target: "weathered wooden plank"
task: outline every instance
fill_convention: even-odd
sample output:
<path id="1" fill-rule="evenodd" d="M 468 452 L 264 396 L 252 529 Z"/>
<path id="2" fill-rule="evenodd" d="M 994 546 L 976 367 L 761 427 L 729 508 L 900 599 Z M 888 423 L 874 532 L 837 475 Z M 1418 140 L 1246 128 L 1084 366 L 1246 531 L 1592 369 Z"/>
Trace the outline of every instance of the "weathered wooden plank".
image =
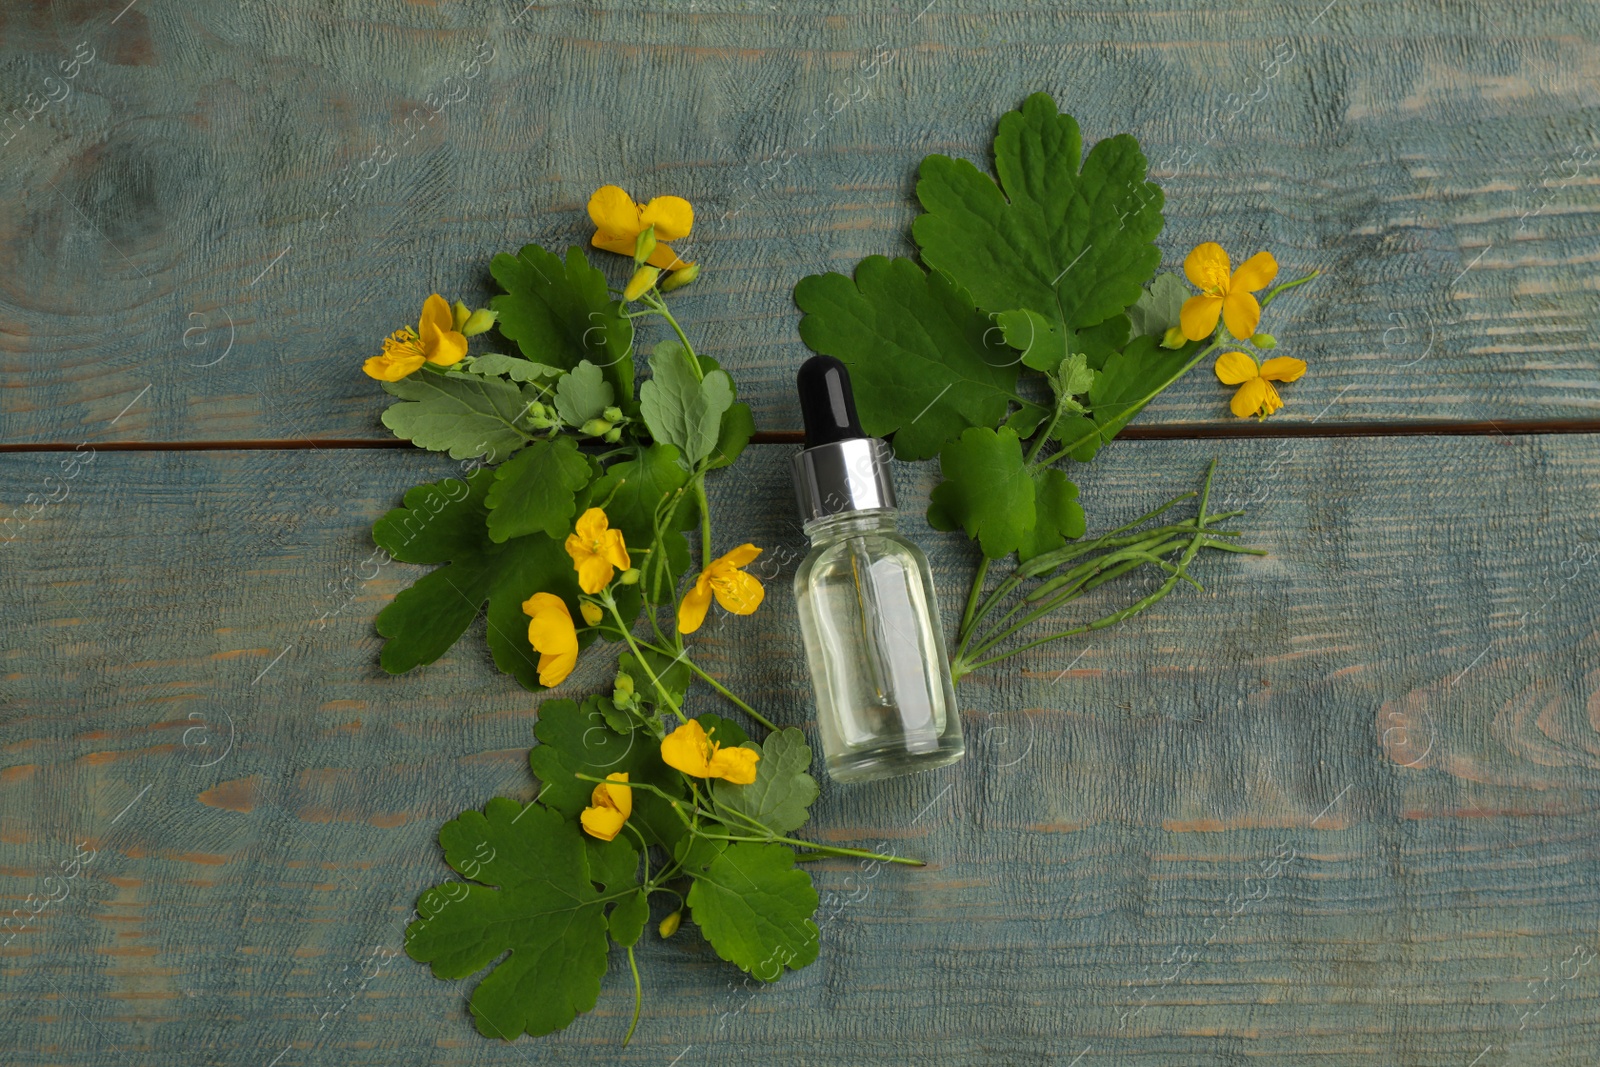
<path id="1" fill-rule="evenodd" d="M 1221 456 L 1218 498 L 1252 505 L 1244 526 L 1271 557 L 1210 560 L 1199 572 L 1209 592 L 1182 591 L 1132 623 L 963 682 L 970 758 L 945 772 L 845 790 L 825 783 L 813 829 L 833 839 L 886 843 L 929 859 L 923 872 L 818 867 L 825 903 L 821 960 L 772 988 L 749 990 L 694 937 L 643 943 L 646 1011 L 632 1048 L 618 1049 L 630 1004 L 624 967 L 609 974 L 599 1010 L 558 1037 L 508 1048 L 479 1040 L 461 1014 L 465 984 L 438 983 L 394 951 L 414 896 L 445 873 L 431 839 L 440 822 L 498 792 L 525 798 L 534 700 L 494 673 L 478 642 L 399 680 L 379 672 L 371 615 L 419 569 L 393 563 L 363 582 L 368 523 L 412 482 L 450 472 L 435 456 L 388 452 L 102 453 L 65 483 L 59 455 L 0 456 L 0 501 L 70 488 L 1 546 L 0 893 L 16 908 L 29 895 L 68 891 L 0 951 L 0 1037 L 15 1063 L 398 1064 L 668 1062 L 1044 1063 L 1245 1061 L 1354 1064 L 1589 1063 L 1600 1026 L 1592 958 L 1600 881 L 1595 584 L 1600 447 L 1594 437 L 1119 444 L 1081 478 L 1095 529 L 1193 484 L 1210 456 Z M 792 525 L 785 448 L 760 448 L 714 483 L 720 539 L 766 545 L 769 601 L 753 618 L 707 621 L 707 663 L 781 722 L 811 725 L 788 583 L 801 542 Z M 946 605 L 957 601 L 966 543 L 907 522 L 929 548 Z M 44 884 L 81 841 L 99 853 L 77 880 Z M 569 691 L 598 684 L 608 657 L 586 656 Z M 923 500 L 930 472 L 901 469 L 903 497 Z"/>
<path id="2" fill-rule="evenodd" d="M 721 5 L 661 10 L 635 1 L 597 5 L 291 5 L 203 0 L 185 5 L 37 6 L 4 11 L 0 96 L 9 108 L 61 94 L 7 143 L 0 173 L 1 441 L 365 438 L 383 432 L 359 361 L 434 288 L 475 300 L 487 295 L 487 257 L 530 238 L 560 246 L 588 239 L 581 205 L 601 182 L 692 197 L 701 222 L 688 251 L 708 268 L 680 303 L 709 352 L 735 370 L 764 430 L 795 427 L 789 376 L 803 355 L 789 291 L 803 274 L 848 267 L 867 253 L 906 254 L 915 163 L 928 151 L 982 157 L 998 115 L 1036 88 L 1050 89 L 1094 138 L 1125 130 L 1141 137 L 1168 192 L 1167 262 L 1213 237 L 1241 253 L 1270 246 L 1288 270 L 1325 269 L 1330 276 L 1268 323 L 1312 367 L 1278 420 L 1595 418 L 1600 387 L 1594 287 L 1596 6 L 1545 0 L 1495 8 L 1431 3 L 1282 3 L 1041 6 L 987 0 L 887 6 L 842 0 L 790 12 Z M 1144 419 L 1179 422 L 1226 418 L 1225 393 L 1203 372 L 1173 390 Z M 81 41 L 95 56 L 69 83 L 59 79 Z"/>

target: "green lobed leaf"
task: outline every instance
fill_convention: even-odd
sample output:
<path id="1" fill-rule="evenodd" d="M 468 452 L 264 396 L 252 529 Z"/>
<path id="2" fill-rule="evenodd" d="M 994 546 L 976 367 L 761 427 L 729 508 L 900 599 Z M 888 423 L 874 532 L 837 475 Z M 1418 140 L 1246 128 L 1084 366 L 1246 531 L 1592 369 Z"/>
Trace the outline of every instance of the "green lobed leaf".
<path id="1" fill-rule="evenodd" d="M 580 1013 L 593 1009 L 607 965 L 605 901 L 592 882 L 584 838 L 577 826 L 557 812 L 537 804 L 526 807 L 505 798 L 493 798 L 482 813 L 469 810 L 442 828 L 439 837 L 451 865 L 474 880 L 425 892 L 417 904 L 420 918 L 406 929 L 406 950 L 413 959 L 430 964 L 436 977 L 462 979 L 500 960 L 472 992 L 471 1011 L 480 1034 L 512 1041 L 525 1032 L 537 1036 L 564 1028 Z M 479 858 L 487 846 L 490 859 Z M 475 858 L 464 863 L 463 852 Z"/>
<path id="2" fill-rule="evenodd" d="M 376 617 L 377 631 L 387 639 L 380 657 L 385 671 L 397 674 L 436 660 L 456 642 L 487 600 L 487 638 L 497 666 L 531 690 L 537 690 L 537 654 L 529 643 L 522 603 L 535 592 L 551 592 L 566 600 L 575 619 L 578 615 L 576 574 L 560 542 L 542 534 L 514 537 L 499 545 L 488 538 L 486 498 L 496 473 L 487 467 L 474 472 L 464 484 L 452 478 L 407 492 L 405 507 L 392 510 L 373 527 L 374 541 L 397 559 L 418 563 L 445 563 L 396 596 Z"/>
<path id="3" fill-rule="evenodd" d="M 565 261 L 536 244 L 526 245 L 515 255 L 501 253 L 491 260 L 491 273 L 506 293 L 491 300 L 491 307 L 500 314 L 496 326 L 529 360 L 569 371 L 585 360 L 600 368 L 626 411 L 634 406 L 633 322 L 626 316 L 624 305 L 610 296 L 604 273 L 590 265 L 581 247 L 569 248 Z"/>
<path id="4" fill-rule="evenodd" d="M 606 381 L 600 368 L 587 360 L 583 360 L 571 371 L 561 377 L 557 383 L 555 405 L 563 422 L 574 428 L 580 427 L 589 420 L 600 416 L 605 408 L 613 405 L 614 393 L 612 385 Z"/>
<path id="5" fill-rule="evenodd" d="M 994 143 L 995 181 L 969 162 L 933 154 L 923 161 L 916 193 L 926 212 L 913 222 L 913 235 L 929 267 L 944 271 L 970 292 L 979 307 L 997 311 L 1019 307 L 1037 312 L 1069 331 L 1094 326 L 1133 304 L 1161 258 L 1154 241 L 1162 226 L 1160 186 L 1145 180 L 1147 163 L 1135 138 L 1125 134 L 1098 141 L 1085 157 L 1078 123 L 1060 112 L 1048 93 L 1035 93 L 1017 110 L 1002 116 Z"/>
<path id="6" fill-rule="evenodd" d="M 638 458 L 612 464 L 595 484 L 591 496 L 597 502 L 609 500 L 605 507 L 610 525 L 623 531 L 626 544 L 635 548 L 652 544 L 655 508 L 664 498 L 688 485 L 689 474 L 679 459 L 680 452 L 672 445 L 659 443 L 641 449 Z M 663 540 L 673 574 L 681 577 L 690 567 L 689 543 L 679 531 L 692 529 L 698 520 L 698 511 L 693 493 L 684 493 L 664 523 Z"/>
<path id="7" fill-rule="evenodd" d="M 717 469 L 731 465 L 747 446 L 755 430 L 752 412 L 747 404 L 735 402 L 722 414 L 717 441 L 706 465 L 708 469 Z"/>
<path id="8" fill-rule="evenodd" d="M 780 833 L 787 833 L 799 829 L 809 818 L 809 807 L 819 795 L 818 783 L 809 773 L 812 754 L 802 731 L 791 727 L 770 734 L 762 744 L 747 743 L 762 753 L 755 781 L 745 786 L 718 779 L 713 788 L 713 796 L 718 804 L 742 813 Z"/>
<path id="9" fill-rule="evenodd" d="M 1157 275 L 1128 311 L 1132 331 L 1137 335 L 1162 338 L 1168 329 L 1180 325 L 1180 314 L 1183 303 L 1193 294 L 1178 274 L 1164 272 Z"/>
<path id="10" fill-rule="evenodd" d="M 673 796 L 684 796 L 683 777 L 661 762 L 657 740 L 643 728 L 624 733 L 612 729 L 596 706 L 586 704 L 584 708 L 569 700 L 547 700 L 541 704 L 535 734 L 539 742 L 529 751 L 529 765 L 541 784 L 540 802 L 575 820 L 590 803 L 595 784 L 573 777 L 577 772 L 600 778 L 616 772 L 628 772 L 630 782 L 653 784 Z M 636 789 L 632 793 L 634 809 L 629 821 L 650 841 L 670 847 L 684 834 L 683 822 L 664 799 L 650 792 Z"/>
<path id="11" fill-rule="evenodd" d="M 515 382 L 528 382 L 557 377 L 562 373 L 561 369 L 534 362 L 522 357 L 495 353 L 486 353 L 465 361 L 461 366 L 462 372 L 484 376 L 504 376 Z"/>
<path id="12" fill-rule="evenodd" d="M 820 900 L 807 872 L 795 867 L 793 851 L 779 844 L 741 842 L 722 849 L 703 849 L 692 852 L 689 858 L 705 862 L 686 869 L 694 879 L 686 899 L 693 918 L 719 956 L 761 980 L 771 982 L 781 976 L 785 967 L 796 970 L 814 961 L 819 947 L 819 931 L 812 919 Z"/>
<path id="13" fill-rule="evenodd" d="M 1205 342 L 1190 342 L 1175 350 L 1161 348 L 1155 336 L 1141 335 L 1129 342 L 1126 348 L 1106 361 L 1088 394 L 1093 430 L 1079 423 L 1058 428 L 1056 435 L 1069 448 L 1074 459 L 1090 459 L 1102 444 L 1107 443 L 1158 394 L 1183 373 Z"/>
<path id="14" fill-rule="evenodd" d="M 803 340 L 815 352 L 834 356 L 848 365 L 862 427 L 873 436 L 893 436 L 896 456 L 906 460 L 928 459 L 971 426 L 994 426 L 1004 418 L 1010 403 L 1023 403 L 1015 394 L 1019 357 L 1004 344 L 1000 330 L 974 308 L 971 298 L 945 276 L 925 273 L 912 260 L 869 256 L 858 264 L 853 279 L 833 273 L 805 277 L 795 288 L 795 301 L 805 313 L 799 328 Z"/>
<path id="15" fill-rule="evenodd" d="M 730 377 L 722 370 L 703 372 L 703 378 L 697 378 L 687 350 L 677 341 L 664 341 L 654 347 L 650 362 L 652 376 L 640 389 L 640 412 L 655 442 L 674 445 L 692 469 L 716 449 L 720 435 L 723 415 L 733 405 L 734 393 Z"/>
<path id="16" fill-rule="evenodd" d="M 493 542 L 502 543 L 513 537 L 539 532 L 563 541 L 572 528 L 578 491 L 588 484 L 592 474 L 590 462 L 578 449 L 576 442 L 570 437 L 560 436 L 534 442 L 495 470 L 495 479 L 486 496 L 488 535 Z"/>
<path id="17" fill-rule="evenodd" d="M 1086 517 L 1078 501 L 1079 489 L 1059 469 L 1045 468 L 1034 472 L 1035 523 L 1018 548 L 1019 559 L 1024 562 L 1042 553 L 1063 547 L 1067 540 L 1082 537 L 1086 529 Z"/>
<path id="18" fill-rule="evenodd" d="M 932 491 L 929 521 L 961 526 L 989 558 L 1000 558 L 1020 548 L 1035 525 L 1034 485 L 1016 433 L 1008 428 L 973 427 L 945 447 L 939 456 L 944 480 Z"/>
<path id="19" fill-rule="evenodd" d="M 642 889 L 622 898 L 613 908 L 608 918 L 609 931 L 613 940 L 623 947 L 630 947 L 638 941 L 649 918 L 650 911 L 647 892 Z"/>
<path id="20" fill-rule="evenodd" d="M 493 377 L 423 370 L 399 381 L 384 383 L 383 389 L 402 400 L 385 408 L 381 421 L 399 437 L 429 450 L 446 452 L 454 459 L 465 459 L 487 455 L 489 463 L 500 462 L 527 444 L 533 435 L 524 420 L 528 399 L 517 385 Z"/>

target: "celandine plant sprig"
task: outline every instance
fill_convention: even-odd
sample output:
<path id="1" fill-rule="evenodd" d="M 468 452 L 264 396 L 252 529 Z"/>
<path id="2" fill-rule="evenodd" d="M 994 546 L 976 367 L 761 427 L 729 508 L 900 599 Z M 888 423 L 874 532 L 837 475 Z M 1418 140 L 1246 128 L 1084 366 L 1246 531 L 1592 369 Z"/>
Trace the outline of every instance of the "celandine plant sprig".
<path id="1" fill-rule="evenodd" d="M 1204 242 L 1183 263 L 1194 293 L 1175 274 L 1157 274 L 1163 198 L 1135 138 L 1119 134 L 1084 148 L 1079 126 L 1041 92 L 1001 119 L 993 148 L 994 178 L 968 161 L 933 154 L 922 162 L 916 193 L 923 210 L 911 227 L 922 261 L 868 257 L 848 277 L 834 272 L 805 278 L 794 289 L 806 345 L 849 364 L 860 421 L 868 433 L 890 438 L 900 460 L 938 459 L 943 480 L 933 489 L 926 518 L 936 530 L 964 530 L 981 552 L 959 622 L 950 666 L 955 679 L 1029 649 L 1116 624 L 1159 602 L 1181 583 L 1200 585 L 1190 572 L 1203 550 L 1265 554 L 1236 544 L 1239 533 L 1217 525 L 1241 513 L 1208 514 L 1210 470 L 1201 490 L 1170 499 L 1134 523 L 1085 541 L 1086 515 L 1061 461 L 1088 462 L 1161 392 L 1219 349 L 1246 342 L 1269 351 L 1277 341 L 1258 330 L 1263 312 L 1279 294 L 1313 279 L 1316 271 L 1256 297 L 1275 277 L 1279 266 L 1268 252 L 1257 253 L 1235 271 L 1220 244 Z M 1292 382 L 1306 371 L 1303 361 L 1286 357 L 1257 360 L 1238 350 L 1221 355 L 1214 368 L 1220 381 L 1239 387 L 1230 407 L 1239 416 L 1272 414 L 1283 402 L 1271 382 Z M 1059 609 L 1141 567 L 1162 572 L 1157 588 L 1122 607 L 1064 627 L 1051 624 Z M 1199 496 L 1199 510 L 1191 519 L 1155 524 L 1174 504 Z M 1011 572 L 991 589 L 986 581 L 992 563 L 1011 559 Z"/>
<path id="2" fill-rule="evenodd" d="M 699 629 L 713 599 L 736 616 L 756 612 L 765 590 L 747 570 L 761 549 L 744 543 L 718 554 L 704 479 L 739 458 L 754 427 L 728 373 L 695 352 L 664 298 L 699 274 L 663 242 L 689 236 L 694 210 L 680 197 L 658 197 L 641 206 L 617 186 L 605 186 L 589 202 L 596 248 L 633 257 L 633 274 L 619 291 L 574 248 L 562 259 L 534 244 L 492 260 L 491 271 L 504 293 L 478 312 L 428 296 L 417 326 L 395 331 L 362 369 L 398 399 L 382 418 L 400 437 L 463 461 L 465 476 L 416 487 L 374 527 L 374 539 L 397 560 L 438 566 L 396 597 L 378 616 L 383 666 L 395 674 L 439 659 L 487 603 L 488 642 L 497 665 L 532 691 L 561 685 L 596 639 L 621 645 L 609 694 L 542 702 L 529 762 L 541 790 L 530 804 L 498 797 L 444 825 L 439 836 L 446 862 L 464 877 L 423 893 L 406 932 L 406 951 L 442 978 L 464 978 L 492 967 L 472 992 L 471 1010 L 480 1033 L 505 1040 L 562 1029 L 597 1002 L 612 942 L 623 949 L 634 986 L 633 1033 L 643 992 L 633 950 L 657 904 L 659 937 L 674 937 L 687 916 L 720 956 L 765 982 L 812 962 L 818 952 L 817 894 L 800 862 L 830 855 L 917 866 L 917 861 L 795 838 L 819 792 L 802 732 L 778 728 L 697 665 L 684 638 Z M 696 677 L 768 732 L 758 743 L 734 720 L 688 710 Z M 672 335 L 652 349 L 649 380 L 634 388 L 634 324 L 649 317 L 664 320 Z M 470 354 L 468 341 L 496 324 L 518 352 Z M 694 565 L 686 532 L 698 529 L 700 562 Z"/>

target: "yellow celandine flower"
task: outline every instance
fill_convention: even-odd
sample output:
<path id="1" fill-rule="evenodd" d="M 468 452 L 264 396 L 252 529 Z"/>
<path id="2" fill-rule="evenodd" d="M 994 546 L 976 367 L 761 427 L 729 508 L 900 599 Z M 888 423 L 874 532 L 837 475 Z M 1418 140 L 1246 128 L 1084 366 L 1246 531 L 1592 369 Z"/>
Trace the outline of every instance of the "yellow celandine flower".
<path id="1" fill-rule="evenodd" d="M 535 594 L 522 604 L 522 609 L 531 619 L 528 632 L 530 643 L 541 655 L 538 666 L 540 684 L 547 687 L 557 686 L 570 675 L 578 658 L 578 641 L 570 611 L 563 599 L 553 594 L 541 592 Z"/>
<path id="2" fill-rule="evenodd" d="M 1189 298 L 1179 311 L 1182 333 L 1190 340 L 1202 340 L 1212 335 L 1220 316 L 1229 331 L 1235 338 L 1246 339 L 1255 334 L 1261 313 L 1260 305 L 1253 293 L 1269 285 L 1279 269 L 1274 257 L 1269 252 L 1259 252 L 1233 272 L 1228 254 L 1215 241 L 1197 245 L 1185 259 L 1184 270 L 1190 282 L 1203 291 L 1199 295 Z"/>
<path id="3" fill-rule="evenodd" d="M 627 570 L 632 566 L 621 530 L 610 529 L 606 514 L 600 507 L 590 507 L 578 520 L 574 533 L 568 536 L 565 547 L 577 570 L 579 585 L 583 592 L 591 595 L 599 593 L 613 578 L 617 568 Z"/>
<path id="4" fill-rule="evenodd" d="M 451 306 L 441 295 L 433 294 L 428 297 L 423 306 L 418 328 L 404 327 L 385 339 L 383 353 L 368 359 L 363 364 L 364 373 L 375 379 L 392 382 L 406 377 L 428 362 L 441 366 L 453 366 L 467 354 L 467 339 L 457 326 Z"/>
<path id="5" fill-rule="evenodd" d="M 756 750 L 736 747 L 726 748 L 712 740 L 696 719 L 690 719 L 661 742 L 661 757 L 666 764 L 688 775 L 703 778 L 722 778 L 734 784 L 745 785 L 754 782 L 760 754 Z"/>
<path id="6" fill-rule="evenodd" d="M 631 787 L 625 785 L 597 784 L 591 795 L 591 806 L 584 809 L 580 816 L 581 825 L 588 835 L 604 841 L 612 841 L 621 830 L 632 811 Z M 607 775 L 608 782 L 628 783 L 628 772 L 617 772 Z"/>
<path id="7" fill-rule="evenodd" d="M 633 257 L 639 234 L 652 225 L 658 242 L 675 240 L 688 236 L 693 226 L 693 208 L 687 200 L 674 196 L 655 197 L 642 207 L 617 185 L 606 185 L 595 191 L 588 204 L 588 212 L 597 229 L 592 239 L 594 247 Z M 657 243 L 647 259 L 649 265 L 666 270 L 678 270 L 689 266 L 664 243 Z"/>
<path id="8" fill-rule="evenodd" d="M 1231 411 L 1240 418 L 1256 415 L 1263 419 L 1283 406 L 1283 401 L 1270 381 L 1293 382 L 1305 373 L 1307 366 L 1304 361 L 1290 357 L 1275 357 L 1258 366 L 1254 359 L 1246 353 L 1236 351 L 1220 355 L 1215 365 L 1216 375 L 1223 384 L 1239 386 L 1230 404 Z"/>
<path id="9" fill-rule="evenodd" d="M 723 608 L 736 615 L 749 615 L 756 611 L 764 599 L 764 588 L 758 579 L 740 569 L 757 559 L 762 550 L 747 543 L 714 560 L 698 577 L 693 588 L 685 595 L 678 612 L 678 629 L 681 634 L 693 633 L 702 625 L 713 595 Z"/>

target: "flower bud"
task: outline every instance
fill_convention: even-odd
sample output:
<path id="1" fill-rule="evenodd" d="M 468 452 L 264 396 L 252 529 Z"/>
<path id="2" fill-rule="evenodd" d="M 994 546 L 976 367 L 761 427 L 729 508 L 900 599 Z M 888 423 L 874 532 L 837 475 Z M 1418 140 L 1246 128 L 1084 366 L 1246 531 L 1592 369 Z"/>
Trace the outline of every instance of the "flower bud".
<path id="1" fill-rule="evenodd" d="M 660 269 L 650 266 L 642 266 L 637 269 L 624 290 L 624 299 L 628 301 L 635 301 L 655 284 L 661 273 Z"/>
<path id="2" fill-rule="evenodd" d="M 471 314 L 464 302 L 457 300 L 452 304 L 452 317 L 453 329 L 458 332 L 462 331 Z"/>
<path id="3" fill-rule="evenodd" d="M 536 401 L 530 403 L 527 408 L 527 414 L 532 419 L 541 419 L 547 417 L 547 410 L 543 404 Z"/>
<path id="4" fill-rule="evenodd" d="M 1257 333 L 1250 338 L 1250 342 L 1256 347 L 1265 350 L 1270 350 L 1276 347 L 1276 343 L 1275 339 L 1272 335 L 1265 333 Z"/>
<path id="5" fill-rule="evenodd" d="M 602 417 L 615 425 L 623 421 L 623 414 L 620 408 L 613 406 L 603 409 Z"/>
<path id="6" fill-rule="evenodd" d="M 636 568 L 630 568 L 622 572 L 620 579 L 622 585 L 629 586 L 637 584 L 640 580 L 641 574 L 640 570 Z"/>
<path id="7" fill-rule="evenodd" d="M 580 428 L 580 432 L 587 436 L 596 437 L 601 437 L 613 428 L 611 423 L 601 418 L 594 418 L 585 422 Z"/>
<path id="8" fill-rule="evenodd" d="M 603 611 L 599 606 L 588 601 L 581 601 L 580 606 L 580 611 L 586 623 L 591 626 L 597 625 L 603 617 Z"/>
<path id="9" fill-rule="evenodd" d="M 692 263 L 684 267 L 672 272 L 667 279 L 661 286 L 662 292 L 669 292 L 690 284 L 699 276 L 699 263 Z"/>
<path id="10" fill-rule="evenodd" d="M 631 675 L 619 671 L 615 678 L 615 691 L 619 699 L 630 697 L 635 693 L 635 684 Z"/>
<path id="11" fill-rule="evenodd" d="M 1173 326 L 1166 331 L 1160 344 L 1162 348 L 1173 349 L 1181 349 L 1188 339 L 1179 326 Z"/>
<path id="12" fill-rule="evenodd" d="M 620 441 L 622 434 L 621 429 L 615 427 L 603 436 L 603 441 L 608 444 L 615 444 Z"/>
<path id="13" fill-rule="evenodd" d="M 681 921 L 681 911 L 675 911 L 664 918 L 659 924 L 658 929 L 660 936 L 664 939 L 670 938 L 679 928 Z"/>
<path id="14" fill-rule="evenodd" d="M 476 336 L 486 332 L 494 325 L 498 317 L 498 312 L 487 308 L 481 308 L 474 311 L 468 316 L 463 325 L 457 328 L 466 336 L 471 337 Z"/>
<path id="15" fill-rule="evenodd" d="M 656 247 L 657 243 L 653 225 L 649 225 L 637 236 L 634 256 L 635 266 L 643 266 Z"/>

